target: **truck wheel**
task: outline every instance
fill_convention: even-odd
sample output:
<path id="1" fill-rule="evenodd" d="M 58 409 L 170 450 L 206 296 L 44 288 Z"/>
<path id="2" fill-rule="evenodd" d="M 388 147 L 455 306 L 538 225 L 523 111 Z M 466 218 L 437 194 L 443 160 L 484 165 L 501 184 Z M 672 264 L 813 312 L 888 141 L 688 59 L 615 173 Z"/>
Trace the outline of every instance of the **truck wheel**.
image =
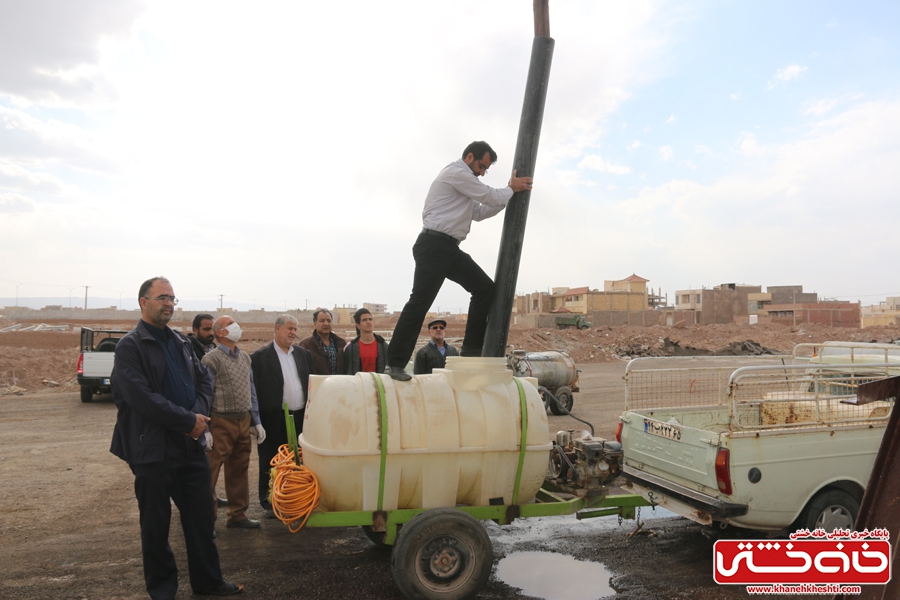
<path id="1" fill-rule="evenodd" d="M 461 511 L 451 508 L 435 508 L 419 514 L 408 522 L 399 533 L 391 558 L 392 573 L 396 584 L 405 597 L 411 600 L 460 600 L 472 598 L 483 588 L 489 578 L 493 562 L 493 554 L 490 540 L 485 530 L 475 518 Z"/>
<path id="2" fill-rule="evenodd" d="M 561 410 L 557 404 L 551 400 L 549 401 L 551 412 L 555 415 L 564 415 L 569 411 L 571 411 L 574 401 L 571 390 L 567 387 L 563 386 L 558 388 L 554 394 L 559 402 L 566 411 Z"/>
<path id="3" fill-rule="evenodd" d="M 81 386 L 80 390 L 81 394 L 81 401 L 85 403 L 91 402 L 93 397 L 93 389 L 89 386 Z"/>
<path id="4" fill-rule="evenodd" d="M 588 327 L 587 325 L 583 325 L 579 327 L 580 330 L 584 330 L 588 329 Z"/>
<path id="5" fill-rule="evenodd" d="M 811 500 L 807 510 L 805 527 L 811 531 L 818 528 L 823 529 L 827 532 L 831 532 L 838 528 L 852 530 L 859 510 L 859 503 L 849 494 L 842 490 L 830 489 L 820 493 Z"/>

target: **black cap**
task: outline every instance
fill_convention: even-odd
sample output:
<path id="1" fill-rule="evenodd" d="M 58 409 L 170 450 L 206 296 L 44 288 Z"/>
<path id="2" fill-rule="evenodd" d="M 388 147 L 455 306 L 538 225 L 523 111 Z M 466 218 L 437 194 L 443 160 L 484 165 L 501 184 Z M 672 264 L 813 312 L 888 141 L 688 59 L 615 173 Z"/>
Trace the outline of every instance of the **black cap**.
<path id="1" fill-rule="evenodd" d="M 447 323 L 445 320 L 441 319 L 434 319 L 428 323 L 428 329 L 430 329 L 433 325 L 438 324 L 442 324 L 445 328 L 447 327 Z"/>

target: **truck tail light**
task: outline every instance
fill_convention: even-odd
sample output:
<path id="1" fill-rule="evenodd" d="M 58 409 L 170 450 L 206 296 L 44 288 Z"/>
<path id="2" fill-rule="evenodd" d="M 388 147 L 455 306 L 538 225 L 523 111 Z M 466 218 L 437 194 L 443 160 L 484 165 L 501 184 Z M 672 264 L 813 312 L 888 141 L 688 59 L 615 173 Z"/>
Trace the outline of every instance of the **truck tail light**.
<path id="1" fill-rule="evenodd" d="M 621 435 L 623 428 L 624 423 L 620 421 L 616 427 L 615 436 L 616 441 L 621 444 Z"/>
<path id="2" fill-rule="evenodd" d="M 77 365 L 77 374 L 82 375 L 83 375 L 84 371 L 83 365 L 84 363 L 84 355 L 85 354 L 81 353 L 78 358 Z"/>
<path id="3" fill-rule="evenodd" d="M 728 495 L 732 495 L 732 484 L 730 476 L 730 451 L 726 448 L 720 448 L 717 453 L 715 463 L 715 470 L 717 481 L 719 491 L 723 494 Z"/>

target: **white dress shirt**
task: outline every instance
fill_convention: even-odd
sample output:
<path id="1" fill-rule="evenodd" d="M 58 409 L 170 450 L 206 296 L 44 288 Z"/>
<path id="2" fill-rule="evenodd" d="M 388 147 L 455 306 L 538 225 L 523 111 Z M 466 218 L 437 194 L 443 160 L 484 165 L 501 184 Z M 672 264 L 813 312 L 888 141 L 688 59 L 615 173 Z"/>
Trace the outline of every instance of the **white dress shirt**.
<path id="1" fill-rule="evenodd" d="M 444 168 L 433 182 L 426 197 L 423 212 L 423 224 L 425 228 L 445 233 L 461 241 L 465 239 L 470 230 L 472 221 L 480 221 L 495 215 L 503 210 L 513 195 L 513 190 L 509 187 L 499 189 L 488 186 L 480 180 L 463 160 L 459 159 Z"/>
<path id="2" fill-rule="evenodd" d="M 291 355 L 293 351 L 293 346 L 286 352 L 275 342 L 273 346 L 279 359 L 282 371 L 284 383 L 283 388 L 283 402 L 287 403 L 289 410 L 294 411 L 305 408 L 306 401 L 303 390 L 296 363 Z"/>

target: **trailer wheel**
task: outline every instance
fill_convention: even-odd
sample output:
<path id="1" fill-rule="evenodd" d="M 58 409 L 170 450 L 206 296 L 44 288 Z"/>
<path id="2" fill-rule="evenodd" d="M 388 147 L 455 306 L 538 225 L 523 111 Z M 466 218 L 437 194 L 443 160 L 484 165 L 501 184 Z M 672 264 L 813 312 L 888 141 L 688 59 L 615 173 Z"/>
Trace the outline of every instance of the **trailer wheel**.
<path id="1" fill-rule="evenodd" d="M 91 402 L 93 397 L 93 389 L 89 386 L 81 386 L 80 390 L 81 394 L 81 401 L 85 403 Z"/>
<path id="2" fill-rule="evenodd" d="M 475 518 L 461 511 L 451 508 L 435 508 L 419 514 L 408 522 L 399 533 L 391 558 L 392 573 L 396 584 L 405 597 L 411 600 L 462 600 L 475 597 L 484 586 L 489 578 L 493 562 L 493 554 L 490 540 L 485 530 Z"/>
<path id="3" fill-rule="evenodd" d="M 551 400 L 549 403 L 551 410 L 554 415 L 564 415 L 572 409 L 574 401 L 573 395 L 571 391 L 568 387 L 563 386 L 556 389 L 555 395 L 559 403 L 566 411 L 561 410 L 557 404 Z"/>
<path id="4" fill-rule="evenodd" d="M 839 528 L 852 530 L 859 510 L 859 504 L 853 496 L 842 490 L 830 489 L 820 493 L 811 500 L 807 509 L 805 527 L 811 531 L 818 528 L 824 529 L 827 533 Z"/>

